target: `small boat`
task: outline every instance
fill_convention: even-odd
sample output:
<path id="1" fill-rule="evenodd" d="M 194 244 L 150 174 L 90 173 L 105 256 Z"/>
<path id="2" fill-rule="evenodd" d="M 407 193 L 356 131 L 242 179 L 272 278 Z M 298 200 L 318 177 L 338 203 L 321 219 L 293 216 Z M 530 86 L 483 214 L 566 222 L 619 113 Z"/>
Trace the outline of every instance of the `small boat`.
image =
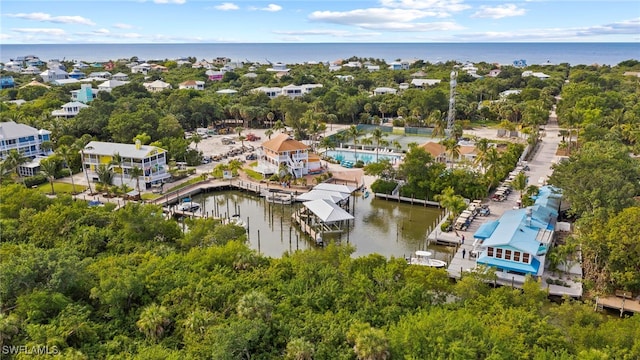
<path id="1" fill-rule="evenodd" d="M 273 192 L 269 192 L 266 196 L 266 201 L 271 203 L 282 204 L 290 204 L 292 203 L 294 199 L 292 195 L 290 194 Z"/>
<path id="2" fill-rule="evenodd" d="M 364 198 L 368 198 L 370 194 L 368 190 L 365 190 L 364 194 L 363 195 Z"/>
<path id="3" fill-rule="evenodd" d="M 247 228 L 247 224 L 241 219 L 239 214 L 235 214 L 231 216 L 232 217 L 228 220 L 227 224 L 232 224 L 238 226 L 240 226 L 246 229 Z"/>
<path id="4" fill-rule="evenodd" d="M 193 202 L 189 200 L 190 201 L 185 201 L 179 205 L 177 209 L 180 211 L 190 212 L 194 212 L 199 210 L 201 206 L 199 203 Z"/>
<path id="5" fill-rule="evenodd" d="M 409 264 L 415 265 L 428 266 L 438 268 L 445 268 L 447 264 L 444 261 L 435 259 L 432 258 L 432 253 L 428 251 L 423 251 L 419 250 L 415 252 L 414 256 L 408 259 Z"/>

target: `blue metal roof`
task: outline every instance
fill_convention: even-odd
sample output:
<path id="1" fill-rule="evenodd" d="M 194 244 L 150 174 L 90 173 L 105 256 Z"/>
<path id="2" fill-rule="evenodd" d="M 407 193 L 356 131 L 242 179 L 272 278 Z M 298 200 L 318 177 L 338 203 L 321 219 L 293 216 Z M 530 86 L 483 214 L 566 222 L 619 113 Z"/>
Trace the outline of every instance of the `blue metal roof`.
<path id="1" fill-rule="evenodd" d="M 496 221 L 487 222 L 481 225 L 478 230 L 473 234 L 474 238 L 485 239 L 491 236 L 499 224 L 499 220 L 494 220 Z"/>
<path id="2" fill-rule="evenodd" d="M 496 247 L 508 245 L 519 250 L 532 254 L 536 254 L 538 250 L 540 243 L 536 240 L 538 229 L 526 226 L 526 209 L 520 209 L 516 210 L 510 210 L 505 212 L 500 219 L 499 223 L 489 238 L 485 239 L 482 246 L 491 246 Z"/>
<path id="3" fill-rule="evenodd" d="M 536 258 L 532 258 L 531 264 L 528 264 L 489 257 L 484 254 L 477 259 L 477 263 L 482 264 L 493 267 L 509 271 L 514 271 L 528 274 L 537 275 L 540 267 L 540 262 Z"/>

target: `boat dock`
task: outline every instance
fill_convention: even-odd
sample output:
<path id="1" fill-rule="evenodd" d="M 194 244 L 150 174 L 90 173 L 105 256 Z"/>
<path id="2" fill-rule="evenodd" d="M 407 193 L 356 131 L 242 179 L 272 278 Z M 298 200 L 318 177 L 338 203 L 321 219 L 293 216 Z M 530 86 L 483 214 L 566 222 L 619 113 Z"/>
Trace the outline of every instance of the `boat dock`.
<path id="1" fill-rule="evenodd" d="M 616 291 L 615 296 L 596 297 L 595 310 L 601 311 L 605 309 L 619 310 L 621 318 L 625 312 L 635 314 L 640 312 L 640 297 L 633 299 L 631 292 Z"/>
<path id="2" fill-rule="evenodd" d="M 400 196 L 399 194 L 395 195 L 392 195 L 380 193 L 373 193 L 376 198 L 384 199 L 389 201 L 393 201 L 409 203 L 413 205 L 417 204 L 425 206 L 433 206 L 438 207 L 440 206 L 438 202 L 413 198 Z"/>

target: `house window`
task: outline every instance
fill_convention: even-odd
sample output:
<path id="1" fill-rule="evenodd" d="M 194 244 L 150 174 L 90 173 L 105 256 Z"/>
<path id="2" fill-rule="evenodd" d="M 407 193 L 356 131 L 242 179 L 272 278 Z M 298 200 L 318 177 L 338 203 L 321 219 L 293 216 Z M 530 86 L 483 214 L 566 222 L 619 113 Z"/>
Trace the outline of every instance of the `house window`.
<path id="1" fill-rule="evenodd" d="M 530 260 L 530 254 L 528 253 L 523 253 L 523 262 L 528 264 Z"/>
<path id="2" fill-rule="evenodd" d="M 503 258 L 503 249 L 499 248 L 497 249 L 496 250 L 496 258 Z"/>
<path id="3" fill-rule="evenodd" d="M 513 260 L 517 262 L 520 262 L 521 252 L 516 251 L 515 253 L 514 251 L 514 258 Z"/>
<path id="4" fill-rule="evenodd" d="M 512 251 L 510 250 L 506 250 L 505 253 L 505 260 L 511 260 Z"/>
<path id="5" fill-rule="evenodd" d="M 487 255 L 490 257 L 493 257 L 494 255 L 494 248 L 492 247 L 488 247 L 487 251 Z"/>

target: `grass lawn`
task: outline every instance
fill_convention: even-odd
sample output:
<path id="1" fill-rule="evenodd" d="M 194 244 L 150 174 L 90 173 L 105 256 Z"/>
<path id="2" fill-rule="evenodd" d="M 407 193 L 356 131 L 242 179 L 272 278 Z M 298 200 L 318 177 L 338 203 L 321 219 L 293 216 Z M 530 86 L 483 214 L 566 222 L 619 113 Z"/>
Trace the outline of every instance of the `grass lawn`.
<path id="1" fill-rule="evenodd" d="M 55 182 L 55 180 L 53 184 L 54 186 L 55 194 L 60 193 L 65 193 L 70 194 L 73 192 L 73 188 L 72 184 L 63 182 Z M 38 186 L 38 190 L 46 194 L 51 194 L 51 186 L 49 182 L 46 182 Z M 87 189 L 87 187 L 82 185 L 76 184 L 75 186 L 76 192 L 80 193 Z"/>
<path id="2" fill-rule="evenodd" d="M 202 176 L 198 176 L 188 180 L 183 183 L 164 191 L 164 193 L 169 193 L 183 188 L 188 186 L 205 180 Z"/>
<path id="3" fill-rule="evenodd" d="M 148 193 L 142 193 L 141 195 L 141 199 L 144 200 L 154 200 L 160 197 L 161 196 L 160 194 Z"/>
<path id="4" fill-rule="evenodd" d="M 243 171 L 251 178 L 258 181 L 263 180 L 264 178 L 263 174 L 260 173 L 254 170 L 246 168 L 244 168 Z"/>

